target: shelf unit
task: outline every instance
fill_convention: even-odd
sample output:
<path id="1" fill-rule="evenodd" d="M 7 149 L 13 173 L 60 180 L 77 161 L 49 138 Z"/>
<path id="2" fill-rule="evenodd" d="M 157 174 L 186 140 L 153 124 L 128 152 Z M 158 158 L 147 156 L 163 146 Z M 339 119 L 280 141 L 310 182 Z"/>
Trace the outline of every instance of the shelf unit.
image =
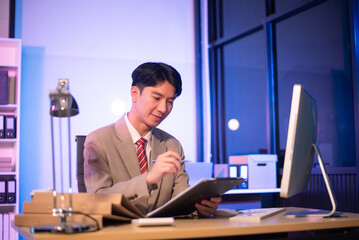
<path id="1" fill-rule="evenodd" d="M 16 179 L 15 189 L 16 193 L 15 195 L 16 199 L 16 203 L 0 203 L 0 212 L 2 220 L 3 233 L 14 237 L 9 237 L 9 239 L 17 239 L 17 237 L 11 233 L 10 222 L 16 212 L 17 214 L 19 210 L 19 164 L 19 153 L 20 143 L 19 139 L 20 135 L 20 94 L 21 72 L 21 40 L 17 39 L 4 38 L 0 38 L 0 71 L 8 71 L 8 77 L 15 81 L 15 82 L 10 89 L 14 95 L 11 104 L 0 104 L 0 115 L 12 115 L 16 117 L 15 126 L 15 138 L 0 138 L 0 179 L 4 181 Z M 8 230 L 4 230 L 6 226 Z M 7 163 L 11 162 L 11 164 Z"/>

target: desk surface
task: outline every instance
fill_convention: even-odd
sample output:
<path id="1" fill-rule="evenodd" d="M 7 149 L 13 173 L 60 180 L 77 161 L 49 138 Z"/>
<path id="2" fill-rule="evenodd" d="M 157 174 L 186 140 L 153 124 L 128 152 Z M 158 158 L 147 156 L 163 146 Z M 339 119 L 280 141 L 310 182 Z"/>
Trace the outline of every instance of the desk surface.
<path id="1" fill-rule="evenodd" d="M 265 234 L 289 232 L 340 228 L 359 227 L 359 214 L 351 213 L 343 213 L 341 217 L 331 218 L 306 217 L 300 218 L 289 218 L 284 216 L 283 212 L 258 223 L 254 223 L 232 222 L 227 219 L 210 218 L 196 219 L 176 219 L 174 226 L 156 227 L 135 227 L 128 223 L 115 226 L 109 226 L 99 231 L 88 233 L 71 234 L 69 235 L 42 233 L 34 234 L 30 234 L 27 229 L 19 227 L 15 227 L 18 232 L 27 239 L 97 239 L 95 240 L 104 239 L 108 240 L 113 239 L 174 239 L 216 237 L 248 235 L 259 234 Z M 302 208 L 287 208 L 287 211 L 298 211 L 303 210 Z"/>

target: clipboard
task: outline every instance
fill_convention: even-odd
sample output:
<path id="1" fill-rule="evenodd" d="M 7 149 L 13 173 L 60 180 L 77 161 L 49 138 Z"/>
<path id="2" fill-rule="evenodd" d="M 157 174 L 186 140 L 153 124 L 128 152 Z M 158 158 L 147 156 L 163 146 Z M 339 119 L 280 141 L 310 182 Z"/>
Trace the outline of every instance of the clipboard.
<path id="1" fill-rule="evenodd" d="M 195 203 L 199 202 L 204 199 L 210 199 L 211 197 L 220 196 L 229 190 L 236 186 L 240 185 L 244 180 L 243 178 L 216 178 L 212 179 L 202 179 L 192 186 L 188 188 L 184 191 L 172 199 L 162 206 L 147 214 L 146 217 L 170 217 L 174 216 L 187 215 L 195 211 Z"/>

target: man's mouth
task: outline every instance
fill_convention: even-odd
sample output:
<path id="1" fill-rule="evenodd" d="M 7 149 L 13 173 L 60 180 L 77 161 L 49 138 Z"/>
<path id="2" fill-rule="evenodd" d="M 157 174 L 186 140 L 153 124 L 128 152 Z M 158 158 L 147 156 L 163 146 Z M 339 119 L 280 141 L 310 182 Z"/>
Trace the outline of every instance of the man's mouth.
<path id="1" fill-rule="evenodd" d="M 162 116 L 158 116 L 153 114 L 153 115 L 155 119 L 155 120 L 160 121 L 161 121 L 163 117 Z"/>

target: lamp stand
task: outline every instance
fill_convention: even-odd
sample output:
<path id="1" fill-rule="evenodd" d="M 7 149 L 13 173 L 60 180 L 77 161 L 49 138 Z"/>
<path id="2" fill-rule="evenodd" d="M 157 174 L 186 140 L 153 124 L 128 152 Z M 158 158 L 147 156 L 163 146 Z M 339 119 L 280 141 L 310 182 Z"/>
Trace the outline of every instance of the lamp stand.
<path id="1" fill-rule="evenodd" d="M 70 117 L 79 113 L 77 104 L 68 89 L 68 79 L 58 79 L 58 86 L 56 91 L 51 91 L 50 96 L 51 106 L 50 110 L 51 120 L 51 133 L 52 153 L 53 187 L 53 204 L 52 215 L 60 220 L 58 224 L 44 225 L 40 226 L 30 227 L 30 231 L 34 233 L 39 232 L 66 233 L 73 233 L 82 232 L 88 230 L 95 230 L 98 228 L 97 224 L 90 224 L 83 222 L 69 222 L 67 218 L 73 216 L 76 212 L 73 211 L 72 202 L 72 180 L 71 173 L 72 175 L 71 164 L 71 136 Z M 69 175 L 69 201 L 67 207 L 65 203 L 63 175 L 62 133 L 61 118 L 67 117 L 68 137 L 68 155 L 69 163 L 68 161 Z M 61 184 L 60 204 L 57 203 L 55 159 L 54 127 L 53 118 L 54 116 L 60 118 L 59 123 L 60 150 Z"/>

